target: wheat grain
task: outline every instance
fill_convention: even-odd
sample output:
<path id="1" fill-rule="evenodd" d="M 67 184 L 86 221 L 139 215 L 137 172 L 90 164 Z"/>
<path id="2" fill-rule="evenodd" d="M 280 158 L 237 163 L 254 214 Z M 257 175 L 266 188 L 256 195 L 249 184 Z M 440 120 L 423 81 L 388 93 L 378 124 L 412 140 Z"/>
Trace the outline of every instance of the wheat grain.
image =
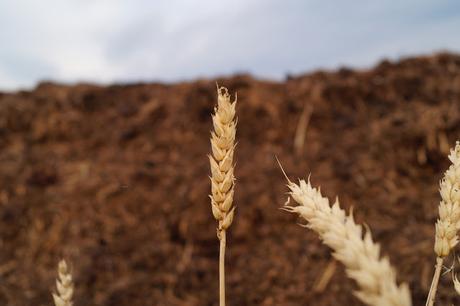
<path id="1" fill-rule="evenodd" d="M 362 226 L 355 223 L 354 219 L 352 214 L 346 215 L 345 211 L 340 208 L 338 198 L 331 207 L 329 200 L 321 195 L 320 190 L 311 186 L 310 181 L 299 180 L 299 184 L 288 183 L 290 197 L 284 209 L 290 212 L 295 213 L 307 221 L 306 226 L 318 233 L 323 242 L 334 251 L 334 257 L 345 265 L 347 275 L 358 283 L 359 290 L 354 293 L 361 301 L 368 305 L 379 306 L 411 306 L 411 299 L 409 289 L 406 283 L 398 286 L 396 282 L 396 275 L 387 257 L 380 258 L 380 246 L 373 241 L 369 229 L 364 233 Z M 288 205 L 291 198 L 298 204 L 294 206 Z"/>
<path id="2" fill-rule="evenodd" d="M 219 270 L 220 305 L 225 306 L 225 261 L 226 231 L 232 223 L 234 218 L 235 208 L 233 205 L 234 187 L 234 171 L 233 158 L 235 147 L 236 123 L 235 116 L 236 98 L 232 103 L 227 89 L 223 87 L 217 87 L 218 96 L 217 107 L 215 107 L 215 112 L 212 116 L 214 131 L 211 132 L 211 145 L 212 153 L 209 157 L 211 172 L 211 207 L 214 218 L 218 221 L 217 235 L 220 241 Z"/>
<path id="3" fill-rule="evenodd" d="M 436 223 L 435 228 L 435 239 L 434 250 L 437 256 L 434 276 L 432 282 L 426 303 L 427 306 L 433 306 L 444 258 L 448 256 L 453 248 L 458 244 L 458 237 L 457 233 L 460 228 L 460 142 L 457 141 L 454 149 L 451 149 L 448 157 L 452 164 L 445 173 L 440 183 L 440 190 L 441 200 L 439 206 L 439 218 Z"/>
<path id="4" fill-rule="evenodd" d="M 72 306 L 73 304 L 72 300 L 74 289 L 73 281 L 72 280 L 72 276 L 65 261 L 66 260 L 61 260 L 58 265 L 58 277 L 56 280 L 57 293 L 52 294 L 55 306 Z"/>

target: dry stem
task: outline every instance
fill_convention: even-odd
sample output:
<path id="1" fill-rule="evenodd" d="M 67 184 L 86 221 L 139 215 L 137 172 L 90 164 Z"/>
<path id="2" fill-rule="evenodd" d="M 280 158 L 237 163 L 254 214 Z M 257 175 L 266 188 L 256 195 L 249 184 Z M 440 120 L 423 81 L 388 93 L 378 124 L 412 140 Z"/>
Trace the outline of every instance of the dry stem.
<path id="1" fill-rule="evenodd" d="M 436 264 L 435 271 L 430 289 L 428 297 L 426 302 L 426 306 L 433 306 L 438 285 L 441 272 L 443 263 L 443 258 L 439 257 L 438 257 L 436 261 Z"/>
<path id="2" fill-rule="evenodd" d="M 226 232 L 224 229 L 220 234 L 220 245 L 219 266 L 219 278 L 220 306 L 225 306 L 225 260 L 226 238 Z"/>
<path id="3" fill-rule="evenodd" d="M 310 104 L 305 103 L 303 111 L 299 119 L 294 139 L 294 148 L 295 154 L 299 156 L 302 153 L 304 146 L 307 130 L 310 119 L 313 112 L 313 106 Z"/>

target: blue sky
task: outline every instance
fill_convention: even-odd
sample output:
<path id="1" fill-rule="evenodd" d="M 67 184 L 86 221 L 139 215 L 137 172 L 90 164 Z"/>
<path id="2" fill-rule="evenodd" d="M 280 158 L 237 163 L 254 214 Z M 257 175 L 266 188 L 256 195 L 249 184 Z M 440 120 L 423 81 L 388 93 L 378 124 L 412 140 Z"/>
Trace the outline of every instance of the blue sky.
<path id="1" fill-rule="evenodd" d="M 0 5 L 0 90 L 13 90 L 32 87 L 43 79 L 64 82 L 88 81 L 102 83 L 148 81 L 174 81 L 244 72 L 248 72 L 260 77 L 281 79 L 288 73 L 299 73 L 321 68 L 332 69 L 342 65 L 357 67 L 368 67 L 381 59 L 428 53 L 441 50 L 460 51 L 460 1 L 426 0 L 385 1 L 359 0 L 351 1 L 301 0 L 194 0 L 1 0 Z"/>

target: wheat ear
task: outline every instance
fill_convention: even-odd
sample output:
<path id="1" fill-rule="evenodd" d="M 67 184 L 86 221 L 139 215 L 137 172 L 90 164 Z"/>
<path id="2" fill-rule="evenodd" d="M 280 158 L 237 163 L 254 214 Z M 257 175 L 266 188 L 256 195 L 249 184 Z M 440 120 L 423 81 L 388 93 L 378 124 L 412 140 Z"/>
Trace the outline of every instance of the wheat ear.
<path id="1" fill-rule="evenodd" d="M 362 225 L 356 224 L 352 214 L 347 215 L 345 211 L 339 207 L 338 198 L 331 207 L 328 199 L 322 196 L 320 190 L 312 187 L 310 181 L 300 180 L 298 185 L 289 181 L 290 196 L 284 209 L 290 212 L 295 213 L 307 221 L 306 226 L 316 232 L 324 243 L 334 251 L 334 257 L 345 265 L 347 275 L 358 283 L 359 290 L 354 293 L 364 304 L 375 306 L 408 306 L 412 304 L 408 286 L 404 283 L 398 287 L 396 280 L 396 275 L 387 257 L 380 258 L 380 246 L 373 241 L 369 229 L 364 233 Z M 291 197 L 298 205 L 289 205 Z"/>
<path id="2" fill-rule="evenodd" d="M 72 306 L 73 304 L 72 300 L 74 289 L 73 281 L 72 280 L 72 276 L 65 261 L 66 260 L 61 260 L 58 265 L 58 277 L 56 280 L 57 293 L 52 294 L 54 301 L 55 306 Z"/>
<path id="3" fill-rule="evenodd" d="M 218 97 L 216 106 L 212 118 L 214 129 L 211 133 L 211 143 L 212 153 L 209 157 L 211 172 L 211 205 L 213 216 L 218 222 L 217 235 L 220 241 L 219 268 L 219 294 L 220 306 L 225 306 L 225 259 L 226 237 L 226 231 L 232 223 L 234 215 L 235 209 L 233 205 L 234 185 L 234 171 L 233 158 L 235 146 L 236 124 L 235 113 L 236 99 L 232 103 L 227 89 L 223 87 L 218 87 L 217 90 Z"/>
<path id="4" fill-rule="evenodd" d="M 436 223 L 435 230 L 436 229 L 434 250 L 437 256 L 434 276 L 432 282 L 426 303 L 427 306 L 433 306 L 444 258 L 448 256 L 453 248 L 457 245 L 458 241 L 457 233 L 460 228 L 460 142 L 457 141 L 455 148 L 451 150 L 448 157 L 452 164 L 445 173 L 443 178 L 440 183 L 440 190 L 441 200 L 439 206 L 439 218 Z"/>

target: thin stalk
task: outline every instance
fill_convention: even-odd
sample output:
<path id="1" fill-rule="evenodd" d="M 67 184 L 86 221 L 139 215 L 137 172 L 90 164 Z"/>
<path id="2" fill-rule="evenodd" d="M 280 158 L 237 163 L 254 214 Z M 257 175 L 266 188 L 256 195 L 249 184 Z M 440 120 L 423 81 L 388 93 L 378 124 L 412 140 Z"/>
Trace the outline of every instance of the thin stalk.
<path id="1" fill-rule="evenodd" d="M 225 260 L 226 238 L 226 230 L 222 230 L 220 233 L 220 246 L 219 267 L 219 290 L 220 302 L 220 306 L 225 306 Z"/>
<path id="2" fill-rule="evenodd" d="M 442 268 L 443 262 L 443 258 L 439 257 L 437 257 L 435 271 L 430 289 L 428 297 L 427 296 L 426 306 L 433 306 L 434 303 L 437 290 L 440 276 Z"/>

